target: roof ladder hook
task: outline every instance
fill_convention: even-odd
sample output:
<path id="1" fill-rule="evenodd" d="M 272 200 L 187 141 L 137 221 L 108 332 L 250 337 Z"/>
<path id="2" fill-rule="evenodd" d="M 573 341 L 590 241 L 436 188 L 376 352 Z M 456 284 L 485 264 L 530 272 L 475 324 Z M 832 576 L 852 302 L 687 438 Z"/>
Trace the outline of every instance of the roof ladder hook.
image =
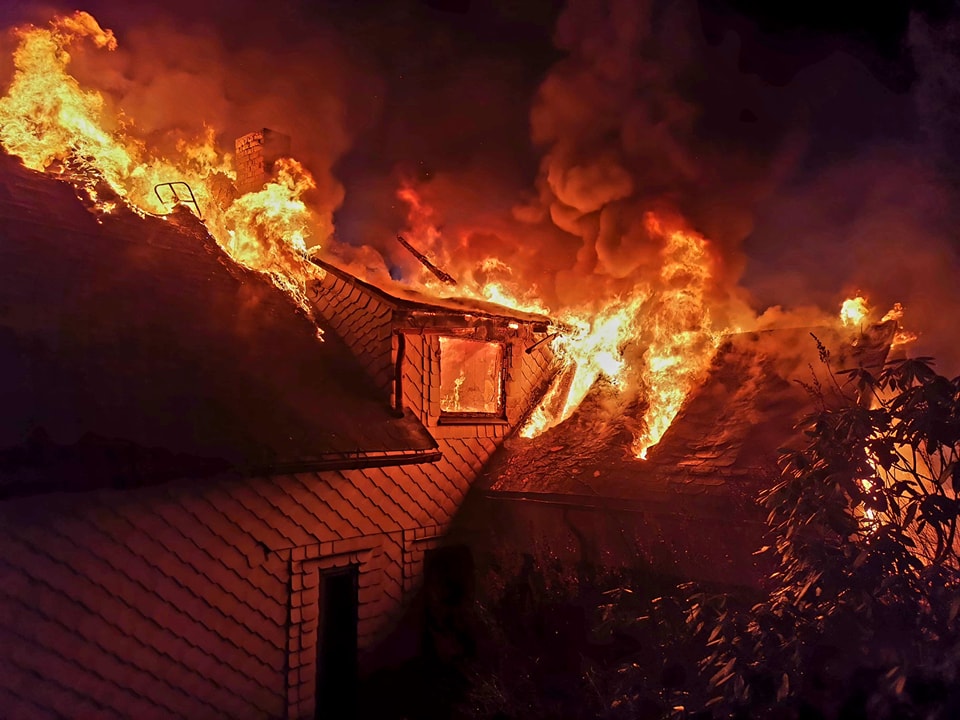
<path id="1" fill-rule="evenodd" d="M 154 186 L 155 193 L 162 205 L 192 204 L 196 210 L 197 216 L 202 220 L 202 214 L 194 194 L 191 188 L 186 182 L 180 181 L 161 183 Z M 172 194 L 172 200 L 168 202 L 164 200 L 160 193 L 160 188 L 168 188 Z M 178 192 L 176 186 L 182 186 L 187 193 L 182 196 Z"/>

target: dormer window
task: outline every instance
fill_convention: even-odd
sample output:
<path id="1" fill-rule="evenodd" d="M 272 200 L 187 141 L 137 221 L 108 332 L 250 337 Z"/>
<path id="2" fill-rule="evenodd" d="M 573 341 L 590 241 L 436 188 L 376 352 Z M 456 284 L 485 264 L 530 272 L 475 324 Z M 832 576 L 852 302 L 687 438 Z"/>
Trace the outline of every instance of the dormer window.
<path id="1" fill-rule="evenodd" d="M 505 406 L 504 389 L 504 347 L 502 343 L 481 341 L 456 337 L 440 336 L 440 421 L 465 422 L 503 419 Z"/>

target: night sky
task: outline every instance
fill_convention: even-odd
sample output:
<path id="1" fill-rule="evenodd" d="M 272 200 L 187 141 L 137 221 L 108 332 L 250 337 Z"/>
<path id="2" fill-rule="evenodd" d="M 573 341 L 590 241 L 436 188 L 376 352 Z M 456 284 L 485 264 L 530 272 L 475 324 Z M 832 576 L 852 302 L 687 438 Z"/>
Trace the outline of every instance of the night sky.
<path id="1" fill-rule="evenodd" d="M 489 251 L 551 272 L 551 292 L 562 300 L 578 284 L 597 294 L 608 285 L 581 282 L 580 272 L 622 283 L 643 275 L 647 255 L 633 225 L 639 212 L 667 207 L 717 244 L 729 285 L 760 312 L 770 305 L 835 307 L 845 295 L 859 288 L 880 307 L 900 300 L 907 308 L 907 323 L 922 332 L 920 349 L 960 368 L 951 316 L 959 305 L 960 221 L 960 10 L 955 2 L 764 2 L 760 0 L 653 2 L 531 0 L 230 1 L 132 3 L 91 0 L 82 7 L 116 32 L 121 48 L 111 59 L 78 52 L 73 66 L 78 76 L 106 93 L 159 145 L 169 131 L 211 123 L 226 150 L 237 135 L 264 125 L 286 132 L 319 181 L 314 204 L 334 219 L 337 241 L 347 246 L 371 245 L 385 255 L 388 267 L 402 254 L 391 240 L 406 221 L 406 208 L 394 195 L 400 181 L 412 182 L 439 211 L 442 229 L 470 237 L 465 252 Z M 7 1 L 0 11 L 3 26 L 48 19 L 51 6 Z M 576 209 L 576 230 L 554 219 L 548 227 L 518 224 L 517 218 L 558 206 Z M 10 72 L 7 38 L 0 78 Z"/>

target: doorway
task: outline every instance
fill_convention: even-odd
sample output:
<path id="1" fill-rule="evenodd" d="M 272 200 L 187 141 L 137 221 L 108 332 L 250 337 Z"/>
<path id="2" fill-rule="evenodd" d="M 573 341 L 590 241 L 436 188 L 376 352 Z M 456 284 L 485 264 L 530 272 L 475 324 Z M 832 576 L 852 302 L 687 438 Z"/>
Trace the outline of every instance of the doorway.
<path id="1" fill-rule="evenodd" d="M 358 566 L 320 571 L 320 618 L 317 657 L 316 699 L 314 720 L 351 719 L 356 718 L 357 668 L 358 582 Z"/>

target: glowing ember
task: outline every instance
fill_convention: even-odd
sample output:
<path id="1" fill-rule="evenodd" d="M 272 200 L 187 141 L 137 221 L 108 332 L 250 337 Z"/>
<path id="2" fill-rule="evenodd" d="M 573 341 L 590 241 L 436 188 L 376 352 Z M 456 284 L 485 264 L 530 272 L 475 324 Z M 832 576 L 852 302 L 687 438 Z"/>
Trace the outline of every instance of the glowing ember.
<path id="1" fill-rule="evenodd" d="M 46 29 L 30 26 L 15 30 L 20 42 L 14 54 L 15 73 L 6 96 L 0 99 L 0 143 L 6 151 L 21 158 L 26 167 L 45 172 L 59 167 L 72 182 L 87 190 L 97 212 L 113 213 L 118 205 L 113 199 L 99 200 L 96 189 L 104 182 L 127 206 L 139 213 L 167 214 L 176 200 L 172 193 L 157 195 L 154 188 L 165 183 L 186 183 L 192 191 L 208 228 L 223 249 L 238 262 L 271 275 L 276 283 L 304 304 L 300 280 L 315 267 L 301 258 L 316 225 L 301 196 L 314 184 L 306 170 L 291 161 L 281 167 L 278 179 L 268 184 L 262 191 L 237 197 L 231 156 L 216 151 L 213 131 L 209 128 L 195 143 L 179 142 L 177 159 L 156 157 L 134 134 L 136 125 L 128 118 L 106 117 L 104 98 L 97 92 L 83 89 L 68 70 L 71 46 L 86 38 L 98 48 L 110 51 L 118 47 L 112 31 L 101 28 L 91 14 L 77 12 L 55 18 Z"/>
<path id="2" fill-rule="evenodd" d="M 892 309 L 884 315 L 880 322 L 897 321 L 898 327 L 891 343 L 892 348 L 905 345 L 919 339 L 917 334 L 902 327 L 900 321 L 905 313 L 901 303 L 895 303 Z"/>
<path id="3" fill-rule="evenodd" d="M 860 522 L 865 532 L 873 532 L 879 527 L 879 522 L 876 510 L 866 506 L 861 509 L 862 514 L 862 518 Z M 864 478 L 859 481 L 863 489 L 866 493 L 870 492 L 874 485 L 874 481 L 869 479 Z M 868 459 L 869 464 L 875 467 L 873 459 Z"/>

